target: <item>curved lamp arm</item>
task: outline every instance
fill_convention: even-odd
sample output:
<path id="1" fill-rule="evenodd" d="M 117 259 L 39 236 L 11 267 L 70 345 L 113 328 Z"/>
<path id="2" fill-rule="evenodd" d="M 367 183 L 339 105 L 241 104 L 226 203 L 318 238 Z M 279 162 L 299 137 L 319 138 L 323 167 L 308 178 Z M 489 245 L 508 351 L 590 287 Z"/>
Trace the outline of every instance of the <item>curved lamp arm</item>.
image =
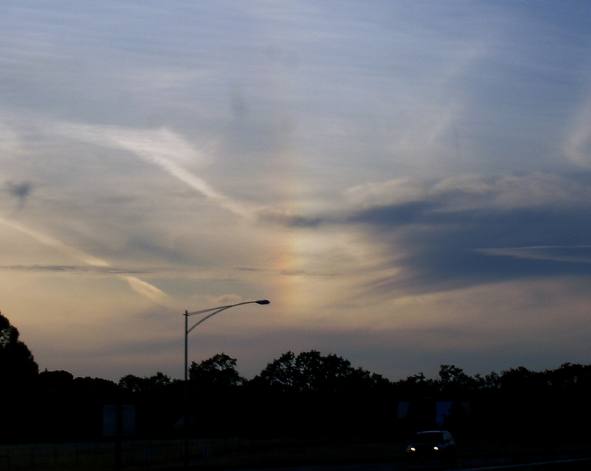
<path id="1" fill-rule="evenodd" d="M 242 302 L 234 304 L 222 306 L 191 312 L 186 312 L 184 315 L 188 317 L 194 315 L 204 314 L 209 312 L 210 313 L 195 323 L 194 325 L 187 329 L 187 334 L 189 333 L 199 325 L 203 323 L 212 317 L 221 312 L 230 308 L 242 305 L 249 304 L 255 304 L 265 305 L 270 304 L 270 300 L 263 299 L 262 300 L 250 301 Z"/>

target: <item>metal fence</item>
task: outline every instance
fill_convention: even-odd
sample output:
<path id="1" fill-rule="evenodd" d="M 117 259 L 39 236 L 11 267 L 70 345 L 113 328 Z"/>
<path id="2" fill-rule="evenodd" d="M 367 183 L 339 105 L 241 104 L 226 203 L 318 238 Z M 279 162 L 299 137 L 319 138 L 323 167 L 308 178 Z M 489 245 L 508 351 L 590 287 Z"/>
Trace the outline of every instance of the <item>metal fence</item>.
<path id="1" fill-rule="evenodd" d="M 183 462 L 183 440 L 138 440 L 137 441 L 68 443 L 0 445 L 0 471 L 109 471 L 118 469 L 125 471 L 158 470 L 180 466 Z M 213 451 L 223 452 L 224 448 L 229 449 L 241 448 L 245 445 L 233 441 L 189 440 L 189 457 L 192 463 L 202 462 L 208 458 Z"/>

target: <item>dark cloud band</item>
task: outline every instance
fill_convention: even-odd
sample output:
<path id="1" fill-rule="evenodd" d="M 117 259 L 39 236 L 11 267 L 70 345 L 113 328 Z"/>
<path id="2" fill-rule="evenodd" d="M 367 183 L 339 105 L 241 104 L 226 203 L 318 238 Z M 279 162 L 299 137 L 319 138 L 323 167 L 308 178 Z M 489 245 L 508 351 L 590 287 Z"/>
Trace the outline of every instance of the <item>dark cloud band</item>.
<path id="1" fill-rule="evenodd" d="M 154 273 L 160 270 L 140 269 L 131 269 L 119 267 L 105 267 L 74 265 L 35 265 L 8 265 L 0 266 L 0 270 L 30 272 L 43 272 L 66 273 L 81 273 L 98 274 L 121 275 L 137 275 Z"/>

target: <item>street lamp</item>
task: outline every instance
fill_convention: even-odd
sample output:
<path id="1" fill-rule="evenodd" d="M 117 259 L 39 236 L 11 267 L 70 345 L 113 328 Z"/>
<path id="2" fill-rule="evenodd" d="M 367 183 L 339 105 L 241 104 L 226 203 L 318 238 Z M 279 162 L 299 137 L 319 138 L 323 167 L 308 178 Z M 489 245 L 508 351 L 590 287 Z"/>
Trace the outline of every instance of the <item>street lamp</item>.
<path id="1" fill-rule="evenodd" d="M 265 298 L 260 300 L 247 301 L 234 304 L 215 307 L 192 312 L 185 311 L 183 315 L 185 319 L 184 324 L 184 414 L 183 423 L 185 431 L 184 456 L 184 463 L 185 469 L 188 465 L 188 430 L 187 417 L 188 395 L 188 336 L 191 331 L 212 317 L 228 309 L 239 306 L 249 304 L 267 305 L 271 302 Z M 189 326 L 189 317 L 194 316 L 195 315 L 205 315 L 190 327 Z"/>
<path id="2" fill-rule="evenodd" d="M 183 314 L 185 318 L 184 355 L 184 377 L 185 383 L 188 379 L 188 336 L 190 332 L 213 316 L 225 310 L 238 306 L 249 304 L 269 305 L 270 301 L 266 299 L 260 300 L 252 301 L 247 301 L 229 305 L 222 306 L 191 312 L 185 311 Z M 189 328 L 189 316 L 200 315 L 201 314 L 207 314 Z"/>

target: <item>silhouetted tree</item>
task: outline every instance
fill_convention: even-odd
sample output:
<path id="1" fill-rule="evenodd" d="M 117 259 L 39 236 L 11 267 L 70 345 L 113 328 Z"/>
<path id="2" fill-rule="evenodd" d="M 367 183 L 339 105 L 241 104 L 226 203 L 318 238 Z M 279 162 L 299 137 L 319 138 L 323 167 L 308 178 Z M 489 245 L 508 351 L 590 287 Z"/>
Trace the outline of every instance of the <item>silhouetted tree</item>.
<path id="1" fill-rule="evenodd" d="M 8 319 L 0 313 L 0 377 L 3 383 L 7 385 L 30 380 L 38 374 L 38 366 L 34 359 L 32 354 L 27 346 L 23 342 L 19 340 L 19 332 L 17 328 L 11 325 Z"/>
<path id="2" fill-rule="evenodd" d="M 453 365 L 444 365 L 446 364 L 440 366 L 439 377 L 439 388 L 441 393 L 445 395 L 455 396 L 457 398 L 461 396 L 466 396 L 476 389 L 478 385 L 478 381 L 468 375 L 460 368 Z"/>
<path id="3" fill-rule="evenodd" d="M 358 434 L 375 434 L 383 430 L 388 411 L 388 404 L 392 402 L 390 394 L 390 382 L 382 377 L 360 368 L 353 367 L 349 361 L 335 354 L 326 355 L 314 350 L 296 354 L 288 351 L 267 365 L 248 385 L 254 399 L 251 410 L 256 411 L 257 421 L 264 424 L 263 429 L 281 430 L 280 433 L 298 436 L 330 436 Z M 263 398 L 262 402 L 256 402 L 259 398 Z"/>
<path id="4" fill-rule="evenodd" d="M 274 360 L 265 367 L 258 376 L 253 379 L 253 384 L 270 387 L 278 391 L 295 391 L 298 378 L 297 368 L 295 363 L 296 357 L 293 352 L 289 351 L 280 356 L 279 358 Z"/>
<path id="5" fill-rule="evenodd" d="M 130 374 L 129 374 L 119 379 L 118 385 L 124 390 L 131 393 L 142 393 L 145 389 L 145 378 Z"/>
<path id="6" fill-rule="evenodd" d="M 47 369 L 39 374 L 38 382 L 42 390 L 46 393 L 59 393 L 63 391 L 66 391 L 71 388 L 75 377 L 69 372 L 62 370 L 48 371 Z"/>
<path id="7" fill-rule="evenodd" d="M 564 364 L 558 369 L 535 372 L 521 366 L 498 373 L 471 376 L 455 365 L 441 365 L 438 377 L 432 380 L 421 373 L 393 382 L 367 370 L 353 367 L 349 361 L 337 355 L 312 351 L 296 354 L 288 351 L 270 363 L 251 381 L 244 380 L 236 370 L 237 360 L 223 353 L 198 363 L 191 363 L 189 390 L 191 400 L 189 404 L 190 432 L 195 436 L 211 437 L 218 436 L 321 437 L 334 438 L 403 436 L 418 428 L 434 426 L 437 401 L 452 401 L 446 425 L 461 436 L 495 439 L 502 435 L 517 444 L 527 441 L 548 444 L 586 439 L 591 416 L 591 365 Z M 180 429 L 174 426 L 186 411 L 179 398 L 183 396 L 185 384 L 159 372 L 146 378 L 127 374 L 116 383 L 98 378 L 76 378 L 67 371 L 43 371 L 37 375 L 37 366 L 29 350 L 19 339 L 18 330 L 0 313 L 0 395 L 10 407 L 3 408 L 0 441 L 26 441 L 95 439 L 101 436 L 103 406 L 111 404 L 133 404 L 136 408 L 138 433 L 140 437 L 174 436 Z"/>
<path id="8" fill-rule="evenodd" d="M 500 379 L 500 389 L 506 393 L 521 395 L 525 396 L 530 395 L 533 393 L 538 394 L 542 392 L 548 385 L 544 373 L 531 371 L 524 367 L 517 367 L 502 372 Z"/>
<path id="9" fill-rule="evenodd" d="M 407 399 L 416 398 L 423 398 L 427 396 L 432 396 L 435 392 L 435 382 L 424 375 L 422 372 L 410 376 L 405 379 L 394 382 L 394 388 L 399 397 Z"/>
<path id="10" fill-rule="evenodd" d="M 163 388 L 171 383 L 170 377 L 158 371 L 155 375 L 148 377 L 140 377 L 130 374 L 123 377 L 119 380 L 119 386 L 125 391 L 138 394 L 150 392 Z"/>
<path id="11" fill-rule="evenodd" d="M 169 385 L 171 382 L 171 378 L 167 375 L 161 372 L 157 372 L 156 374 L 148 378 L 148 380 L 149 384 L 156 388 L 163 387 Z"/>
<path id="12" fill-rule="evenodd" d="M 475 381 L 477 385 L 477 389 L 482 392 L 492 392 L 497 391 L 500 387 L 500 377 L 497 372 L 492 372 L 484 376 L 477 374 L 474 377 Z"/>
<path id="13" fill-rule="evenodd" d="M 349 361 L 333 354 L 323 356 L 320 352 L 312 350 L 308 352 L 303 352 L 298 355 L 295 360 L 295 364 L 298 376 L 297 386 L 300 390 L 307 391 L 331 391 L 342 390 L 345 385 L 346 381 L 353 374 L 353 369 Z"/>
<path id="14" fill-rule="evenodd" d="M 290 351 L 283 354 L 277 359 L 267 365 L 263 370 L 253 381 L 256 385 L 271 388 L 278 391 L 305 392 L 353 392 L 353 390 L 366 390 L 390 384 L 381 375 L 373 374 L 361 368 L 354 368 L 348 360 L 334 354 L 324 355 L 317 351 L 303 352 L 297 355 Z"/>
<path id="15" fill-rule="evenodd" d="M 192 362 L 189 371 L 189 377 L 191 382 L 195 382 L 203 388 L 220 389 L 232 388 L 243 384 L 244 380 L 239 374 L 236 368 L 237 360 L 223 353 L 214 355 L 214 356 L 199 363 Z"/>

